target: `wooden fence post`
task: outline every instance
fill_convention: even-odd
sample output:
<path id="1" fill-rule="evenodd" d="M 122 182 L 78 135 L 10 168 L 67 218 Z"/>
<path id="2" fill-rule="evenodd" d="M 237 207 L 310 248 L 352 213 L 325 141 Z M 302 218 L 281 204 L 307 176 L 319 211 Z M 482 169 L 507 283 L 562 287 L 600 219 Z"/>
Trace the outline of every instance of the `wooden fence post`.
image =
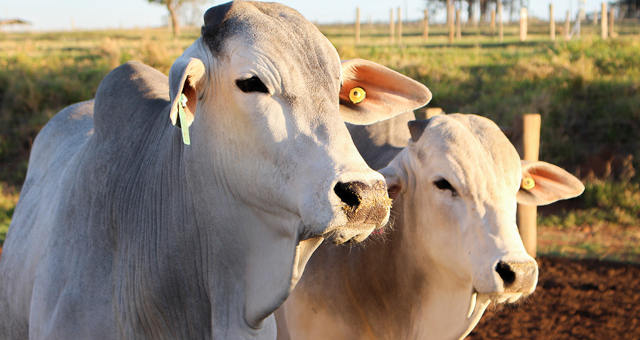
<path id="1" fill-rule="evenodd" d="M 568 9 L 566 12 L 566 15 L 564 29 L 564 37 L 566 41 L 570 40 L 570 13 Z"/>
<path id="2" fill-rule="evenodd" d="M 390 34 L 389 32 L 390 40 L 391 44 L 393 44 L 395 39 L 395 29 L 394 14 L 394 10 L 392 7 L 390 10 L 389 22 L 389 26 Z"/>
<path id="3" fill-rule="evenodd" d="M 529 255 L 535 258 L 537 250 L 537 210 L 536 206 L 522 205 L 518 203 L 518 223 L 520 234 L 526 250 Z M 541 124 L 541 118 L 539 114 L 525 114 L 523 117 L 523 159 L 529 161 L 537 161 L 539 153 L 540 130 Z"/>
<path id="4" fill-rule="evenodd" d="M 461 22 L 460 13 L 460 9 L 457 9 L 455 14 L 456 26 L 456 40 L 459 41 L 461 40 Z"/>
<path id="5" fill-rule="evenodd" d="M 491 11 L 491 15 L 490 28 L 492 37 L 495 37 L 496 25 L 495 26 L 496 17 L 496 13 L 495 9 L 492 9 Z"/>
<path id="6" fill-rule="evenodd" d="M 553 41 L 557 40 L 556 39 L 556 33 L 555 22 L 553 14 L 553 4 L 550 3 L 549 6 L 549 18 L 550 24 L 549 22 L 550 28 L 550 39 Z"/>
<path id="7" fill-rule="evenodd" d="M 526 41 L 527 37 L 527 27 L 528 29 L 527 20 L 527 8 L 521 8 L 520 15 L 520 41 Z"/>
<path id="8" fill-rule="evenodd" d="M 360 43 L 360 11 L 359 7 L 356 7 L 356 11 L 355 30 L 355 43 L 358 44 Z"/>
<path id="9" fill-rule="evenodd" d="M 609 26 L 609 37 L 614 38 L 616 35 L 614 31 L 614 11 L 612 8 L 609 12 L 609 22 L 608 20 Z"/>
<path id="10" fill-rule="evenodd" d="M 503 40 L 503 8 L 502 1 L 500 0 L 498 0 L 498 7 L 497 5 L 498 13 L 498 17 L 499 35 L 499 41 L 502 42 Z"/>
<path id="11" fill-rule="evenodd" d="M 398 43 L 401 44 L 402 42 L 402 34 L 403 36 L 402 27 L 403 23 L 402 20 L 401 7 L 397 7 L 397 25 Z"/>
<path id="12" fill-rule="evenodd" d="M 580 39 L 581 35 L 581 23 L 582 21 L 585 17 L 585 10 L 582 8 L 581 8 L 578 13 L 577 19 L 576 19 L 574 31 L 577 38 Z"/>
<path id="13" fill-rule="evenodd" d="M 451 4 L 451 0 L 447 0 L 447 24 L 449 31 L 449 35 L 448 39 L 449 43 L 452 43 L 454 38 L 454 20 L 453 5 Z"/>
<path id="14" fill-rule="evenodd" d="M 424 12 L 423 29 L 423 38 L 424 40 L 428 40 L 429 32 L 428 9 L 427 11 L 425 8 Z"/>
<path id="15" fill-rule="evenodd" d="M 608 34 L 607 13 L 607 6 L 606 2 L 602 2 L 601 7 L 601 38 L 603 39 L 607 39 Z"/>

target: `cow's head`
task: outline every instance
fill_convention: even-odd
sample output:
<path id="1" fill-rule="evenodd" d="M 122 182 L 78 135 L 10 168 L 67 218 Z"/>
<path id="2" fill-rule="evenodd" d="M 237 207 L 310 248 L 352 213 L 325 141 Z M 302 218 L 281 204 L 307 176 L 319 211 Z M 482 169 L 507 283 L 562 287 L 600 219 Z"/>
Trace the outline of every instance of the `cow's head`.
<path id="1" fill-rule="evenodd" d="M 411 137 L 408 147 L 387 167 L 381 170 L 387 180 L 391 196 L 402 192 L 405 226 L 415 227 L 409 231 L 417 241 L 416 251 L 430 268 L 429 272 L 448 277 L 461 289 L 468 291 L 471 303 L 467 317 L 474 325 L 490 302 L 513 302 L 533 292 L 537 284 L 538 270 L 535 260 L 526 253 L 516 225 L 516 212 L 517 202 L 533 205 L 547 204 L 560 199 L 574 197 L 582 193 L 584 188 L 580 181 L 562 169 L 544 162 L 522 163 L 514 147 L 494 123 L 480 116 L 455 114 L 434 117 L 429 120 L 409 122 Z"/>
<path id="2" fill-rule="evenodd" d="M 191 145 L 185 147 L 185 160 L 189 168 L 187 176 L 199 178 L 205 191 L 207 179 L 225 189 L 228 194 L 250 208 L 247 213 L 272 226 L 271 231 L 257 230 L 250 236 L 275 245 L 270 236 L 298 240 L 313 239 L 312 244 L 301 245 L 295 255 L 293 284 L 297 280 L 308 257 L 323 238 L 329 238 L 338 243 L 363 240 L 376 228 L 385 224 L 388 218 L 390 203 L 383 177 L 369 168 L 358 153 L 343 122 L 343 118 L 358 124 L 371 123 L 426 104 L 432 96 L 426 87 L 406 77 L 375 63 L 359 60 L 341 62 L 335 49 L 316 27 L 295 11 L 280 4 L 242 1 L 225 4 L 211 8 L 205 14 L 202 35 L 173 65 L 170 71 L 171 105 L 170 118 L 173 124 L 188 129 Z M 179 119 L 178 105 L 182 94 L 186 96 L 185 119 Z M 176 139 L 181 131 L 176 128 Z"/>

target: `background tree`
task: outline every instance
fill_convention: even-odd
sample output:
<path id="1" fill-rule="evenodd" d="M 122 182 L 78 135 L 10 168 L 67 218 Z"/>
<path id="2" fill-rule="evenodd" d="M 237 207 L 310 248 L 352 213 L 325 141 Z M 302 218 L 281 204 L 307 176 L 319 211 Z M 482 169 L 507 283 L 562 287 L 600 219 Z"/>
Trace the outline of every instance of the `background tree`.
<path id="1" fill-rule="evenodd" d="M 458 9 L 462 11 L 466 5 L 467 19 L 470 22 L 477 20 L 475 11 L 479 10 L 480 21 L 484 22 L 488 21 L 488 15 L 491 8 L 497 8 L 497 0 L 451 0 L 451 3 Z M 446 0 L 425 0 L 425 6 L 431 13 L 444 10 L 446 11 Z M 502 0 L 503 6 L 509 9 L 510 12 L 514 12 L 519 5 L 523 3 L 523 0 Z"/>
<path id="2" fill-rule="evenodd" d="M 447 4 L 447 0 L 425 0 L 425 8 L 430 12 L 430 16 L 435 14 L 436 12 L 443 11 L 446 13 L 447 9 L 446 4 Z M 450 0 L 451 5 L 455 7 L 457 9 L 461 9 L 462 11 L 462 5 L 465 0 Z"/>
<path id="3" fill-rule="evenodd" d="M 640 18 L 640 0 L 620 0 L 612 2 L 612 7 L 617 7 L 618 14 L 620 17 L 631 18 Z"/>
<path id="4" fill-rule="evenodd" d="M 179 34 L 180 26 L 179 21 L 179 17 L 178 13 L 181 7 L 188 3 L 195 4 L 200 4 L 205 0 L 147 0 L 151 3 L 162 5 L 166 7 L 169 13 L 169 17 L 173 35 L 176 36 Z"/>

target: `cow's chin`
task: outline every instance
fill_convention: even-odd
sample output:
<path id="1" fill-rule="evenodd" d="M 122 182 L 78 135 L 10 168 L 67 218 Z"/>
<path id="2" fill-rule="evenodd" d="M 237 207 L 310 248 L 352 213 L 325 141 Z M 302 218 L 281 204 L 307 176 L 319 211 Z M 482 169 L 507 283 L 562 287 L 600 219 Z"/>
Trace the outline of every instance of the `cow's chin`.
<path id="1" fill-rule="evenodd" d="M 335 244 L 343 244 L 348 242 L 352 242 L 356 243 L 361 242 L 367 238 L 374 230 L 378 226 L 371 224 L 348 224 L 343 226 L 337 227 L 323 234 L 323 237 L 328 240 Z"/>

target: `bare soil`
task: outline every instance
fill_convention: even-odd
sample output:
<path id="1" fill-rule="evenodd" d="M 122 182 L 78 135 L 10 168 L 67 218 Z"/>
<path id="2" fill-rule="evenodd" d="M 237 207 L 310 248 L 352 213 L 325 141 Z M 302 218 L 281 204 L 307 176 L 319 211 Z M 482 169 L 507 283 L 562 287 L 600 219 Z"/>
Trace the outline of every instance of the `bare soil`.
<path id="1" fill-rule="evenodd" d="M 478 325 L 467 340 L 490 339 L 640 339 L 640 265 L 596 260 L 575 260 L 563 258 L 542 257 L 538 259 L 540 274 L 537 291 L 523 302 L 516 305 L 500 305 L 487 311 Z"/>

